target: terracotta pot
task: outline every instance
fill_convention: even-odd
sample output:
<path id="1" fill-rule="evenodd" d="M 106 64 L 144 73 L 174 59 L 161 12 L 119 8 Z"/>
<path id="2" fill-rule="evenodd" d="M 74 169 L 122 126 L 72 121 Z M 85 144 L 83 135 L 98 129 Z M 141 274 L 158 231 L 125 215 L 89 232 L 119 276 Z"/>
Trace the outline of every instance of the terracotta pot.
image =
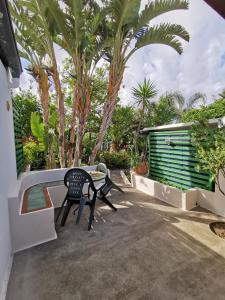
<path id="1" fill-rule="evenodd" d="M 144 175 L 148 172 L 148 167 L 147 162 L 143 162 L 141 163 L 137 166 L 134 168 L 134 170 L 137 174 Z"/>

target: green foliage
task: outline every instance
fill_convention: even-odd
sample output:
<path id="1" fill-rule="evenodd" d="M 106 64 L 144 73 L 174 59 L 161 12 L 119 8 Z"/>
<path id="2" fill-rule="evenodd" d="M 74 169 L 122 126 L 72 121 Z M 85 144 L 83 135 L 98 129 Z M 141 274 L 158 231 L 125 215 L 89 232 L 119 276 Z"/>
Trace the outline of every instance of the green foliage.
<path id="1" fill-rule="evenodd" d="M 182 116 L 182 122 L 189 122 L 196 121 L 200 121 L 203 119 L 208 119 L 219 118 L 225 116 L 225 98 L 221 99 L 216 100 L 214 103 L 213 103 L 208 106 L 205 106 L 201 108 L 197 109 L 193 109 L 189 111 L 184 113 Z"/>
<path id="2" fill-rule="evenodd" d="M 169 96 L 167 95 L 162 95 L 157 102 L 153 103 L 150 109 L 149 114 L 146 115 L 145 122 L 144 126 L 146 127 L 159 126 L 172 123 L 177 117 L 177 110 L 173 102 Z"/>
<path id="3" fill-rule="evenodd" d="M 31 124 L 31 128 L 33 136 L 36 138 L 39 143 L 40 146 L 43 150 L 44 152 L 45 148 L 44 142 L 45 138 L 45 131 L 44 124 L 42 123 L 40 115 L 37 113 L 32 113 L 31 116 L 31 121 L 30 119 Z"/>
<path id="4" fill-rule="evenodd" d="M 129 168 L 130 164 L 130 157 L 128 153 L 129 152 L 123 151 L 117 152 L 113 152 L 111 153 L 106 151 L 101 153 L 100 152 L 99 159 L 100 157 L 100 162 L 102 162 L 106 164 L 108 168 Z"/>
<path id="5" fill-rule="evenodd" d="M 142 161 L 139 153 L 134 152 L 134 154 L 133 152 L 130 156 L 130 167 L 133 168 L 137 167 L 141 162 Z"/>
<path id="6" fill-rule="evenodd" d="M 41 169 L 44 167 L 45 163 L 44 153 L 42 148 L 36 143 L 33 141 L 28 141 L 23 147 L 24 156 L 25 160 L 25 164 L 31 166 L 31 169 Z"/>
<path id="7" fill-rule="evenodd" d="M 155 97 L 157 95 L 157 91 L 155 86 L 154 83 L 151 82 L 145 78 L 143 83 L 139 83 L 137 87 L 132 89 L 132 93 L 136 101 L 137 106 L 141 107 L 144 110 L 149 107 L 150 101 L 150 99 Z"/>
<path id="8" fill-rule="evenodd" d="M 196 150 L 196 154 L 198 161 L 197 170 L 205 172 L 211 174 L 211 180 L 216 182 L 221 192 L 225 195 L 225 193 L 221 188 L 219 180 L 220 171 L 225 178 L 225 129 L 221 128 L 213 127 L 208 124 L 207 120 L 202 118 L 203 119 L 193 126 L 192 133 L 193 144 Z"/>
<path id="9" fill-rule="evenodd" d="M 113 114 L 111 124 L 108 130 L 107 138 L 114 144 L 115 148 L 114 150 L 118 150 L 122 148 L 123 145 L 127 144 L 131 141 L 133 137 L 134 115 L 134 110 L 132 107 L 128 106 L 122 106 L 118 104 L 117 105 Z"/>
<path id="10" fill-rule="evenodd" d="M 96 134 L 94 134 L 90 132 L 86 133 L 85 132 L 82 142 L 82 146 L 83 148 L 81 160 L 87 164 L 93 147 L 94 146 Z"/>
<path id="11" fill-rule="evenodd" d="M 30 90 L 26 90 L 28 91 L 20 91 L 17 95 L 13 96 L 13 100 L 14 100 L 19 110 L 20 114 L 20 119 L 22 130 L 22 135 L 28 138 L 31 136 L 31 127 L 30 120 L 32 112 L 40 112 L 40 108 L 37 99 L 32 93 Z"/>

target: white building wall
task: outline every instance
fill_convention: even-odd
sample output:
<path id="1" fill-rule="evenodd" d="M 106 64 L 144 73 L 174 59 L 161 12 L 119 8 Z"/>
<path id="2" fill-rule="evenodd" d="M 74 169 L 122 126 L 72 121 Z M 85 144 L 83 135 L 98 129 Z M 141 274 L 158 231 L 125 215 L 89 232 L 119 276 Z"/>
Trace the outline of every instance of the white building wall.
<path id="1" fill-rule="evenodd" d="M 7 284 L 11 268 L 12 261 L 12 257 L 11 240 L 9 219 L 8 204 L 8 198 L 9 194 L 13 188 L 17 185 L 16 165 L 15 153 L 14 136 L 13 127 L 12 104 L 10 99 L 10 95 L 8 75 L 1 61 L 0 62 L 0 300 L 5 299 Z M 10 107 L 8 111 L 7 104 L 7 100 Z"/>

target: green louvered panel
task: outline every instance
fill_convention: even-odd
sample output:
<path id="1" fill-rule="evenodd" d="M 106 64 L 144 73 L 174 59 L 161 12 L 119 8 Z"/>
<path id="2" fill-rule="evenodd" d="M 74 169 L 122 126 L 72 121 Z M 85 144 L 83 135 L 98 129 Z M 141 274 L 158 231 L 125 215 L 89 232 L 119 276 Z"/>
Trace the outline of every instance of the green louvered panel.
<path id="1" fill-rule="evenodd" d="M 188 189 L 197 187 L 212 190 L 214 189 L 214 184 L 210 180 L 210 175 L 196 171 L 197 160 L 195 156 L 195 150 L 191 142 L 191 133 L 187 130 L 182 130 L 178 131 L 171 131 L 151 132 L 149 135 L 149 164 L 150 168 L 149 175 L 151 179 L 165 181 L 172 185 L 175 185 L 183 189 Z"/>
<path id="2" fill-rule="evenodd" d="M 24 169 L 24 157 L 23 153 L 22 136 L 22 130 L 20 122 L 20 116 L 18 107 L 17 107 L 15 102 L 13 100 L 13 113 L 14 131 L 15 143 L 16 155 L 17 173 L 17 177 Z"/>

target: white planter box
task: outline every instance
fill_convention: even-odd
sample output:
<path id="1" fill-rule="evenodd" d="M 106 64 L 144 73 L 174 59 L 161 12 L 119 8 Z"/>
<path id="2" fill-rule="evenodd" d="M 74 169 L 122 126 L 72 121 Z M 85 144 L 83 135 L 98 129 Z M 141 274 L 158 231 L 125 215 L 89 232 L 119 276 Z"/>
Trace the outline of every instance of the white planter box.
<path id="1" fill-rule="evenodd" d="M 183 210 L 189 210 L 193 208 L 197 205 L 198 195 L 198 190 L 196 189 L 191 189 L 187 191 L 183 191 L 177 188 L 169 186 L 166 185 L 148 178 L 137 174 L 135 172 L 131 172 L 131 176 L 132 186 L 137 189 L 149 195 Z"/>
<path id="2" fill-rule="evenodd" d="M 131 181 L 133 187 L 151 196 L 161 200 L 170 204 L 183 210 L 189 210 L 193 208 L 197 205 L 206 209 L 220 216 L 225 217 L 225 198 L 223 194 L 219 190 L 217 186 L 215 188 L 215 192 L 210 191 L 198 188 L 185 191 L 166 185 L 143 176 L 139 175 L 134 172 L 131 172 Z M 225 185 L 225 179 L 220 173 L 220 182 L 223 189 Z"/>

